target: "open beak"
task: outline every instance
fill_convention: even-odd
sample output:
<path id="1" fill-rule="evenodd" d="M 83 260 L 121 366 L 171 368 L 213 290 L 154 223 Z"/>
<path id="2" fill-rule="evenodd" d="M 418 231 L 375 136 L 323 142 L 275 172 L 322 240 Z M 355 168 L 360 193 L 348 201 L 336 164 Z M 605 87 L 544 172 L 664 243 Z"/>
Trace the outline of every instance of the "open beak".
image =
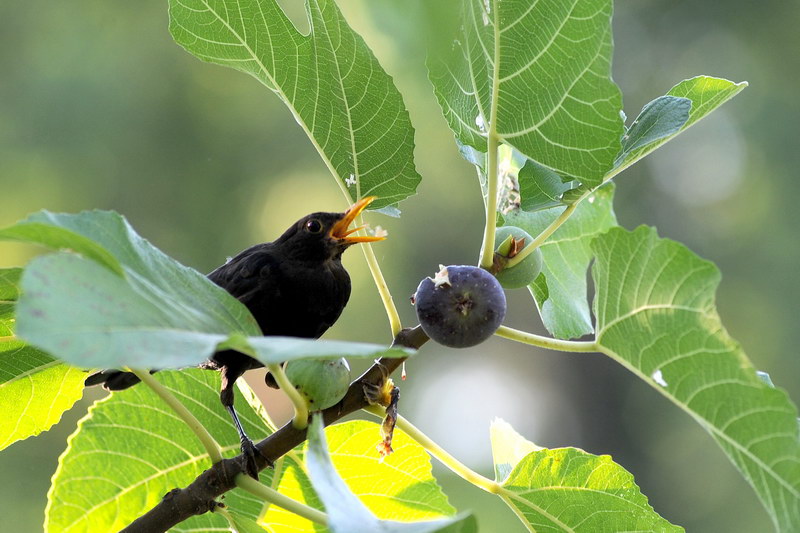
<path id="1" fill-rule="evenodd" d="M 366 226 L 360 226 L 350 230 L 350 225 L 367 206 L 377 198 L 376 196 L 369 196 L 362 199 L 352 205 L 345 213 L 343 218 L 339 221 L 335 223 L 330 233 L 331 237 L 343 244 L 349 245 L 364 242 L 373 242 L 383 240 L 386 237 L 372 236 L 350 236 L 355 233 L 364 228 Z"/>

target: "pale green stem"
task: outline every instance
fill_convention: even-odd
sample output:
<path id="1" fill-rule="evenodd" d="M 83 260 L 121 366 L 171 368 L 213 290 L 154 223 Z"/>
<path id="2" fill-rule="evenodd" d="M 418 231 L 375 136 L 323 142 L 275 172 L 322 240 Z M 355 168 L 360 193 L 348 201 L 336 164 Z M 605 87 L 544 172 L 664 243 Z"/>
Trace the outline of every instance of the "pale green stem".
<path id="1" fill-rule="evenodd" d="M 554 221 L 529 243 L 526 243 L 526 247 L 518 254 L 507 262 L 506 268 L 512 267 L 522 261 L 528 255 L 543 244 L 557 229 L 561 227 L 574 212 L 581 201 L 593 193 L 597 189 L 591 189 L 587 191 L 566 208 Z M 628 166 L 626 166 L 611 170 L 604 178 L 603 185 L 611 179 Z"/>
<path id="2" fill-rule="evenodd" d="M 500 138 L 497 131 L 497 115 L 499 95 L 500 61 L 500 48 L 499 21 L 495 19 L 494 28 L 494 61 L 492 77 L 492 88 L 491 103 L 487 137 L 487 183 L 486 222 L 481 253 L 480 266 L 488 270 L 493 266 L 494 254 L 494 243 L 496 227 L 496 221 L 498 186 L 498 152 Z M 494 13 L 498 13 L 495 5 Z"/>
<path id="3" fill-rule="evenodd" d="M 561 227 L 573 213 L 577 207 L 579 203 L 585 196 L 583 196 L 567 207 L 553 222 L 531 241 L 528 245 L 530 248 L 535 249 L 542 245 L 555 231 Z M 523 254 L 520 254 L 509 261 L 509 266 L 514 261 L 521 261 L 521 259 L 516 259 Z"/>
<path id="4" fill-rule="evenodd" d="M 0 336 L 0 342 L 8 342 L 17 341 L 18 337 L 15 335 L 11 335 L 9 336 Z"/>
<path id="5" fill-rule="evenodd" d="M 501 494 L 503 491 L 501 486 L 496 482 L 479 474 L 460 462 L 402 416 L 398 416 L 397 421 L 397 427 L 428 451 L 435 458 L 452 471 L 470 483 L 492 494 Z M 383 417 L 385 410 L 378 406 L 368 406 L 365 410 L 379 417 Z"/>
<path id="6" fill-rule="evenodd" d="M 485 228 L 481 252 L 480 266 L 486 269 L 491 269 L 494 259 L 494 243 L 496 228 L 496 220 L 498 185 L 498 137 L 494 131 L 494 127 L 490 126 L 488 137 L 488 154 L 486 171 L 487 173 L 487 188 Z"/>
<path id="7" fill-rule="evenodd" d="M 598 348 L 596 342 L 581 341 L 571 341 L 556 339 L 518 330 L 505 326 L 501 326 L 496 330 L 495 335 L 522 343 L 553 350 L 568 352 L 597 352 Z"/>
<path id="8" fill-rule="evenodd" d="M 134 369 L 130 369 L 139 379 L 153 390 L 169 407 L 173 409 L 176 413 L 196 435 L 207 452 L 212 462 L 217 463 L 223 459 L 220 447 L 219 445 L 202 424 L 168 389 L 155 379 L 148 370 Z"/>
<path id="9" fill-rule="evenodd" d="M 387 284 L 384 278 L 378 262 L 370 243 L 362 243 L 361 247 L 376 286 L 389 319 L 393 339 L 401 331 L 402 327 L 400 318 Z"/>
<path id="10" fill-rule="evenodd" d="M 328 519 L 327 515 L 320 511 L 282 494 L 277 491 L 258 482 L 244 474 L 238 474 L 235 479 L 236 485 L 240 488 L 264 500 L 313 522 L 323 525 L 327 525 Z"/>
<path id="11" fill-rule="evenodd" d="M 282 391 L 288 396 L 294 407 L 294 417 L 291 424 L 297 429 L 305 429 L 308 425 L 308 421 L 309 413 L 307 403 L 287 377 L 285 372 L 280 364 L 270 364 L 266 366 L 272 374 Z"/>

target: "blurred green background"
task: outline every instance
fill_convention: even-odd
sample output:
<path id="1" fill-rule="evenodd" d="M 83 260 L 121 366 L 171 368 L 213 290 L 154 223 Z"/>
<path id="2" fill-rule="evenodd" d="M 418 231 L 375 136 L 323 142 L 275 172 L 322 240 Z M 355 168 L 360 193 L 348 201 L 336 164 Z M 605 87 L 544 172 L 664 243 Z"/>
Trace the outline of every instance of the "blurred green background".
<path id="1" fill-rule="evenodd" d="M 31 1 L 0 3 L 0 226 L 8 225 L 36 210 L 114 209 L 126 215 L 140 233 L 178 260 L 206 272 L 246 246 L 276 237 L 290 222 L 312 210 L 343 209 L 341 194 L 302 132 L 276 97 L 249 76 L 196 61 L 172 42 L 167 30 L 166 2 Z M 800 365 L 795 340 L 800 284 L 795 280 L 800 262 L 797 126 L 800 122 L 797 88 L 800 84 L 800 3 L 727 1 L 723 11 L 715 1 L 638 0 L 616 3 L 614 77 L 623 90 L 628 117 L 682 79 L 703 73 L 751 83 L 749 88 L 708 119 L 617 178 L 617 215 L 626 228 L 648 223 L 718 264 L 724 275 L 717 302 L 724 322 L 757 366 L 800 401 Z M 550 353 L 497 339 L 470 350 L 456 351 L 429 345 L 408 366 L 409 378 L 403 385 L 402 412 L 470 466 L 487 474 L 492 471 L 487 426 L 495 416 L 506 420 L 525 436 L 543 446 L 577 446 L 596 454 L 609 454 L 631 472 L 657 511 L 689 531 L 768 532 L 772 525 L 750 488 L 699 425 L 628 372 L 603 356 Z M 406 324 L 415 318 L 407 299 L 423 276 L 433 274 L 438 264 L 475 263 L 482 236 L 482 205 L 475 173 L 459 156 L 426 80 L 423 59 L 426 27 L 436 31 L 441 21 L 426 20 L 425 1 L 353 0 L 340 3 L 352 25 L 361 33 L 404 94 L 416 130 L 417 162 L 423 181 L 416 196 L 403 203 L 400 220 L 373 214 L 371 221 L 388 229 L 391 239 L 374 247 Z M 9 447 L 0 456 L 0 506 L 16 532 L 40 532 L 49 481 L 67 438 L 97 392 L 93 390 L 52 432 Z M 383 310 L 359 251 L 347 253 L 346 263 L 354 279 L 354 298 L 329 337 L 386 342 L 390 336 Z M 501 503 L 435 467 L 455 506 L 476 509 L 483 531 L 525 531 Z M 542 332 L 532 301 L 523 290 L 510 297 L 509 325 Z M 0 266 L 22 265 L 37 250 L 1 243 Z M 296 12 L 299 1 L 285 0 Z"/>

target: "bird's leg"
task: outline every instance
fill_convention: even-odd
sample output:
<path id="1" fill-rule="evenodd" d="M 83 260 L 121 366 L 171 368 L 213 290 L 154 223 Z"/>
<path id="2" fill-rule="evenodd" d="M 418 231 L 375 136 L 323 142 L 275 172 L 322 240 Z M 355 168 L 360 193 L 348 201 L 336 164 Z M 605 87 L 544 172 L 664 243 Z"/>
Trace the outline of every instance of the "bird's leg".
<path id="1" fill-rule="evenodd" d="M 254 479 L 258 480 L 258 467 L 256 459 L 256 455 L 260 453 L 252 441 L 246 434 L 234 407 L 234 392 L 233 388 L 236 380 L 242 374 L 241 370 L 233 369 L 229 366 L 225 366 L 221 373 L 221 386 L 220 399 L 222 404 L 230 414 L 232 418 L 240 439 L 244 463 L 243 466 L 245 473 Z"/>

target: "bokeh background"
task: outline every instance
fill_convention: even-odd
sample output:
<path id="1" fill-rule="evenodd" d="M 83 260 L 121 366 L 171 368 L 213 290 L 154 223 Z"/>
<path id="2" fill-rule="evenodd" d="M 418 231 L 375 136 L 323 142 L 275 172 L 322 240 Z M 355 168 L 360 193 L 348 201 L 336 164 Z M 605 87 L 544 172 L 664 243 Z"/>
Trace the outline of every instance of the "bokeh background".
<path id="1" fill-rule="evenodd" d="M 30 1 L 0 3 L 0 225 L 6 226 L 35 210 L 75 211 L 92 208 L 114 209 L 126 215 L 139 232 L 175 258 L 205 273 L 247 245 L 276 237 L 289 222 L 310 211 L 343 209 L 343 198 L 311 146 L 280 101 L 256 81 L 235 71 L 200 63 L 173 43 L 167 31 L 166 2 Z M 796 2 L 728 0 L 722 10 L 715 1 L 635 0 L 616 3 L 614 77 L 623 90 L 628 117 L 682 79 L 703 73 L 751 83 L 750 87 L 703 122 L 617 178 L 616 214 L 626 228 L 648 223 L 718 264 L 724 274 L 717 301 L 724 323 L 758 367 L 800 402 L 800 370 L 796 326 L 800 310 L 798 214 L 800 152 L 797 145 L 800 74 L 800 5 Z M 492 470 L 487 427 L 494 416 L 507 420 L 526 437 L 543 446 L 577 446 L 596 454 L 608 454 L 632 472 L 657 511 L 689 531 L 762 532 L 772 527 L 753 492 L 707 434 L 679 409 L 605 356 L 551 353 L 497 339 L 470 350 L 456 351 L 429 345 L 408 365 L 409 379 L 403 383 L 402 412 L 471 467 L 487 474 Z M 416 161 L 423 180 L 416 195 L 402 204 L 403 218 L 371 217 L 390 232 L 390 240 L 374 247 L 407 326 L 415 317 L 407 299 L 422 277 L 433 273 L 438 264 L 475 263 L 482 233 L 482 205 L 475 173 L 459 156 L 427 83 L 424 65 L 425 34 L 442 26 L 426 17 L 425 1 L 349 0 L 341 6 L 403 92 L 416 130 Z M 0 509 L 15 532 L 40 532 L 49 481 L 68 436 L 99 392 L 91 390 L 53 431 L 7 448 L 0 456 Z M 358 250 L 345 257 L 355 282 L 353 300 L 329 337 L 384 342 L 390 337 L 383 310 Z M 435 467 L 455 506 L 477 510 L 483 532 L 525 531 L 501 503 Z M 510 298 L 509 325 L 543 332 L 531 300 L 523 290 Z M 0 266 L 22 265 L 38 250 L 0 242 Z M 297 13 L 299 0 L 283 1 Z"/>

